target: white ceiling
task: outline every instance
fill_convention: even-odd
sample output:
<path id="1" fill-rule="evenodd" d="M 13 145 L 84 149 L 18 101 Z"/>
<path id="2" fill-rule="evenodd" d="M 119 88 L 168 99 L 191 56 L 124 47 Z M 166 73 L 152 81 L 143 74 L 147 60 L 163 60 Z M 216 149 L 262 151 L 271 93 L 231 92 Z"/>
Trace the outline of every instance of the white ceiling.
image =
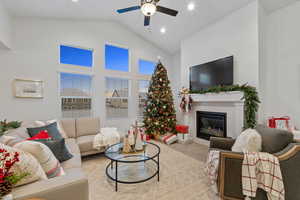
<path id="1" fill-rule="evenodd" d="M 150 29 L 143 26 L 143 17 L 141 11 L 135 11 L 120 15 L 115 12 L 116 9 L 128 7 L 139 4 L 140 0 L 80 0 L 76 4 L 69 0 L 1 0 L 13 16 L 23 17 L 40 17 L 55 18 L 78 19 L 101 19 L 114 20 L 126 26 L 133 31 L 168 52 L 172 54 L 179 50 L 181 40 L 202 28 L 218 20 L 236 10 L 244 6 L 254 0 L 160 0 L 159 5 L 178 10 L 179 14 L 176 18 L 158 13 L 152 16 Z M 298 0 L 261 0 L 267 11 L 272 11 Z M 194 2 L 196 6 L 195 10 L 191 12 L 186 9 L 189 2 Z M 160 27 L 165 27 L 167 31 L 163 36 L 160 32 Z"/>

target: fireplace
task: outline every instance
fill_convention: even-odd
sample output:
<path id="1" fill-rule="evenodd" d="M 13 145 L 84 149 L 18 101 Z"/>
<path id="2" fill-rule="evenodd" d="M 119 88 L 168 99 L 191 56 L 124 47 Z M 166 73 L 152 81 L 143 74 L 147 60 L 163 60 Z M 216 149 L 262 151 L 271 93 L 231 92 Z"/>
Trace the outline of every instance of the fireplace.
<path id="1" fill-rule="evenodd" d="M 211 136 L 212 137 L 221 137 L 226 138 L 227 136 L 227 114 L 225 113 L 207 112 L 201 111 L 197 111 L 196 116 L 196 117 L 197 137 L 203 139 L 209 140 Z"/>

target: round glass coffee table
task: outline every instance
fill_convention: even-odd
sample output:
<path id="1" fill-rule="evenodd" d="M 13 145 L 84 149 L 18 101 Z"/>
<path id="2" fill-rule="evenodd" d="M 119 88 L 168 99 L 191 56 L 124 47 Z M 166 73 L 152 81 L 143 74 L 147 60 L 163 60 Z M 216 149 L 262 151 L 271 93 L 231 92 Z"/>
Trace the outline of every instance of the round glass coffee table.
<path id="1" fill-rule="evenodd" d="M 145 182 L 157 176 L 159 182 L 160 163 L 159 159 L 160 153 L 160 148 L 158 145 L 148 142 L 144 142 L 144 150 L 141 152 L 129 154 L 122 154 L 123 143 L 119 143 L 111 146 L 106 149 L 105 155 L 110 161 L 106 168 L 106 174 L 108 178 L 115 182 L 115 191 L 118 191 L 118 183 L 127 184 L 135 184 Z"/>

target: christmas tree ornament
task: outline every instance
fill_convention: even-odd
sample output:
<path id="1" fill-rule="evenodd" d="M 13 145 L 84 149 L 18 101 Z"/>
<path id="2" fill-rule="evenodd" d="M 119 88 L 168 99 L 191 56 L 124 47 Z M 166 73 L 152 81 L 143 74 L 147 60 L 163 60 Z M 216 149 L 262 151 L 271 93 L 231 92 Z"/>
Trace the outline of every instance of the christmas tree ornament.
<path id="1" fill-rule="evenodd" d="M 128 153 L 132 152 L 132 149 L 130 144 L 129 143 L 128 135 L 126 135 L 123 142 L 123 153 Z"/>
<path id="2" fill-rule="evenodd" d="M 131 127 L 128 134 L 128 141 L 130 146 L 134 146 L 135 144 L 135 140 L 134 131 L 132 127 Z"/>
<path id="3" fill-rule="evenodd" d="M 143 150 L 143 145 L 141 132 L 137 130 L 136 138 L 135 149 L 136 151 L 140 151 Z"/>

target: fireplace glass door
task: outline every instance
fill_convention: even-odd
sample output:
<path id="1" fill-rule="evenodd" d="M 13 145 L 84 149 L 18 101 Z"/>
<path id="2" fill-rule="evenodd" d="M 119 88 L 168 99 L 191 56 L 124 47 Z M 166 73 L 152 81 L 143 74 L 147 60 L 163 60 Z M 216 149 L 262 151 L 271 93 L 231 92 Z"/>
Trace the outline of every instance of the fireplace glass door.
<path id="1" fill-rule="evenodd" d="M 198 121 L 196 122 L 197 128 L 197 137 L 200 138 L 208 140 L 212 137 L 227 137 L 227 125 L 226 127 L 227 121 L 227 117 L 226 113 L 207 112 L 199 111 L 198 110 L 196 120 Z"/>

